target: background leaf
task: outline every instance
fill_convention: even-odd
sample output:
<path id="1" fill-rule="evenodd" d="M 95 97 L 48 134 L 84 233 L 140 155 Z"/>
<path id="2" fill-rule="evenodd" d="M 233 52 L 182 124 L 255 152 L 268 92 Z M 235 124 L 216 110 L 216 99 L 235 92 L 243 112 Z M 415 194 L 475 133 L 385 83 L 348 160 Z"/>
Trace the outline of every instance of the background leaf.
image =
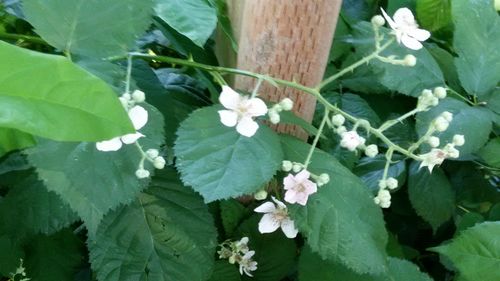
<path id="1" fill-rule="evenodd" d="M 88 241 L 90 252 L 90 260 L 99 280 L 113 281 L 126 280 L 134 281 L 145 280 L 172 281 L 198 281 L 207 280 L 210 275 L 212 269 L 216 243 L 216 230 L 213 225 L 213 220 L 200 197 L 179 182 L 175 171 L 167 168 L 154 177 L 150 188 L 140 195 L 138 199 L 128 206 L 122 206 L 105 217 L 98 230 L 96 237 Z"/>
<path id="2" fill-rule="evenodd" d="M 36 143 L 32 135 L 23 132 L 15 129 L 8 128 L 4 128 L 0 127 L 0 157 L 9 152 L 13 150 L 26 148 L 35 145 Z"/>
<path id="3" fill-rule="evenodd" d="M 447 26 L 451 23 L 451 5 L 450 0 L 416 0 L 416 9 L 417 17 L 422 28 L 426 29 L 432 32 L 440 29 Z"/>
<path id="4" fill-rule="evenodd" d="M 493 167 L 500 168 L 500 137 L 490 140 L 478 153 L 478 154 L 489 166 Z"/>
<path id="5" fill-rule="evenodd" d="M 368 188 L 373 191 L 378 191 L 378 182 L 382 179 L 385 166 L 386 160 L 384 155 L 378 155 L 373 158 L 366 157 L 361 159 L 353 170 L 353 173 L 360 177 Z M 406 179 L 406 164 L 403 157 L 399 155 L 394 155 L 392 160 L 397 162 L 389 167 L 388 173 L 388 177 L 393 177 L 397 179 L 399 186 L 403 185 Z"/>
<path id="6" fill-rule="evenodd" d="M 23 49 L 0 41 L 0 90 L 0 103 L 4 106 L 0 116 L 0 126 L 11 128 L 35 135 L 62 141 L 98 141 L 133 132 L 133 128 L 127 115 L 114 93 L 104 82 L 78 67 L 64 57 L 44 54 Z"/>
<path id="7" fill-rule="evenodd" d="M 176 165 L 181 173 L 183 182 L 187 185 L 192 187 L 203 196 L 206 202 L 253 193 L 272 178 L 276 171 L 280 167 L 283 157 L 278 136 L 268 127 L 261 125 L 255 135 L 249 138 L 241 135 L 233 128 L 221 125 L 217 111 L 222 108 L 218 106 L 212 106 L 195 111 L 182 123 L 177 133 L 178 137 L 174 148 L 177 159 Z"/>

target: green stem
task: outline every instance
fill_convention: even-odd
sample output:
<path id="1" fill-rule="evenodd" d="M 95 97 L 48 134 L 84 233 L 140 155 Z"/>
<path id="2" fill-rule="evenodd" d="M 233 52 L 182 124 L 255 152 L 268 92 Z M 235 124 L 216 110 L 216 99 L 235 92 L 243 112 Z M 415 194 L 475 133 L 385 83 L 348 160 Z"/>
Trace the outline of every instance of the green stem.
<path id="1" fill-rule="evenodd" d="M 261 85 L 263 81 L 263 79 L 259 78 L 257 81 L 256 85 L 253 90 L 251 96 L 251 98 L 255 98 L 257 95 Z"/>
<path id="2" fill-rule="evenodd" d="M 448 87 L 447 86 L 448 91 L 454 95 L 454 96 L 459 97 L 459 98 L 473 106 L 477 105 L 477 104 L 471 101 L 454 90 L 452 88 Z"/>
<path id="3" fill-rule="evenodd" d="M 432 122 L 428 129 L 424 136 L 423 136 L 415 143 L 408 148 L 408 152 L 411 153 L 416 150 L 419 146 L 431 136 L 435 131 L 434 124 L 433 126 Z"/>
<path id="4" fill-rule="evenodd" d="M 132 70 L 132 57 L 133 56 L 129 55 L 127 57 L 127 67 L 126 78 L 125 93 L 128 94 L 130 93 L 130 86 Z"/>
<path id="5" fill-rule="evenodd" d="M 420 110 L 416 108 L 416 109 L 413 110 L 403 115 L 396 119 L 390 120 L 386 122 L 379 127 L 378 131 L 382 132 L 397 124 L 402 122 L 403 121 L 407 118 L 419 112 Z"/>
<path id="6" fill-rule="evenodd" d="M 328 119 L 329 114 L 329 110 L 325 108 L 324 116 L 320 125 L 318 129 L 318 131 L 314 139 L 312 144 L 305 161 L 304 162 L 304 169 L 308 169 L 307 168 L 310 162 L 314 151 L 316 147 L 323 130 Z"/>
<path id="7" fill-rule="evenodd" d="M 10 40 L 20 40 L 33 43 L 50 46 L 50 45 L 41 38 L 33 36 L 25 35 L 0 32 L 0 38 Z"/>
<path id="8" fill-rule="evenodd" d="M 386 161 L 383 174 L 382 180 L 386 180 L 387 178 L 389 168 L 392 161 L 393 151 L 394 153 L 394 147 L 393 149 L 392 147 L 388 149 L 385 155 L 386 159 Z"/>

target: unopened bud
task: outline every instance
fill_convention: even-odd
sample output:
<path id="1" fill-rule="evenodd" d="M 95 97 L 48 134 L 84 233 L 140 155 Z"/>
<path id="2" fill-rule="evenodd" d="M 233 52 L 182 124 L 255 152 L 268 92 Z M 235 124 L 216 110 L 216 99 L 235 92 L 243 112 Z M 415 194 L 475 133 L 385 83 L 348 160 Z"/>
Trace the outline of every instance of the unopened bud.
<path id="1" fill-rule="evenodd" d="M 453 136 L 453 141 L 452 139 L 453 144 L 457 146 L 461 146 L 464 145 L 465 141 L 464 135 L 458 135 L 458 134 Z"/>
<path id="2" fill-rule="evenodd" d="M 283 161 L 282 162 L 282 171 L 287 172 L 291 171 L 293 167 L 293 163 L 291 161 L 285 160 Z"/>
<path id="3" fill-rule="evenodd" d="M 378 149 L 377 145 L 373 144 L 369 145 L 365 148 L 365 155 L 372 158 L 376 156 L 378 153 Z"/>
<path id="4" fill-rule="evenodd" d="M 320 174 L 317 181 L 318 181 L 318 185 L 321 185 L 319 186 L 326 184 L 330 181 L 330 178 L 328 174 L 325 173 L 321 173 L 323 174 Z"/>
<path id="5" fill-rule="evenodd" d="M 142 179 L 146 178 L 150 176 L 150 172 L 147 170 L 143 169 L 140 169 L 136 170 L 135 174 L 137 178 Z"/>
<path id="6" fill-rule="evenodd" d="M 278 124 L 280 121 L 280 116 L 277 112 L 273 110 L 274 111 L 269 111 L 268 113 L 269 119 L 272 124 Z"/>
<path id="7" fill-rule="evenodd" d="M 453 114 L 447 111 L 444 111 L 441 115 L 442 117 L 446 119 L 446 121 L 451 122 L 453 119 Z"/>
<path id="8" fill-rule="evenodd" d="M 153 159 L 159 156 L 159 151 L 156 149 L 148 149 L 146 152 L 146 154 L 149 158 Z"/>
<path id="9" fill-rule="evenodd" d="M 135 102 L 140 103 L 145 101 L 145 94 L 144 92 L 139 90 L 135 90 L 132 94 L 132 98 Z"/>
<path id="10" fill-rule="evenodd" d="M 337 115 L 333 115 L 331 119 L 333 125 L 339 127 L 343 125 L 345 121 L 345 117 L 340 114 L 335 114 Z"/>
<path id="11" fill-rule="evenodd" d="M 392 177 L 389 177 L 386 181 L 387 187 L 392 190 L 392 189 L 396 189 L 398 186 L 398 180 Z"/>
<path id="12" fill-rule="evenodd" d="M 296 173 L 300 172 L 302 169 L 302 165 L 298 164 L 293 164 L 292 169 L 293 172 Z"/>
<path id="13" fill-rule="evenodd" d="M 376 15 L 374 16 L 373 16 L 371 20 L 372 24 L 378 27 L 384 26 L 385 22 L 384 18 L 380 15 Z"/>
<path id="14" fill-rule="evenodd" d="M 156 157 L 153 161 L 153 166 L 157 169 L 163 169 L 165 166 L 166 162 L 164 158 L 160 156 L 158 157 Z"/>
<path id="15" fill-rule="evenodd" d="M 440 116 L 434 120 L 434 126 L 437 131 L 441 132 L 446 131 L 449 125 L 449 123 L 444 117 Z"/>
<path id="16" fill-rule="evenodd" d="M 436 87 L 433 92 L 434 96 L 440 99 L 444 99 L 447 95 L 446 89 L 442 87 Z"/>
<path id="17" fill-rule="evenodd" d="M 439 146 L 440 144 L 440 139 L 438 137 L 432 136 L 427 139 L 427 143 L 432 147 L 434 148 Z"/>
<path id="18" fill-rule="evenodd" d="M 259 190 L 256 194 L 255 192 L 254 197 L 256 200 L 262 201 L 260 200 L 264 200 L 266 199 L 268 194 L 266 190 L 265 189 L 261 189 L 263 190 Z"/>
<path id="19" fill-rule="evenodd" d="M 406 66 L 408 66 L 412 67 L 416 65 L 417 60 L 415 56 L 410 54 L 409 54 L 404 57 L 404 62 Z"/>
<path id="20" fill-rule="evenodd" d="M 286 99 L 281 100 L 280 104 L 283 110 L 288 111 L 292 110 L 293 106 L 293 104 L 294 104 L 292 100 L 288 98 L 284 98 Z"/>
<path id="21" fill-rule="evenodd" d="M 346 132 L 347 132 L 347 128 L 345 126 L 341 126 L 337 128 L 336 131 L 337 134 L 341 135 Z"/>
<path id="22" fill-rule="evenodd" d="M 385 189 L 387 186 L 387 184 L 385 180 L 380 180 L 378 183 L 379 190 L 380 189 Z"/>

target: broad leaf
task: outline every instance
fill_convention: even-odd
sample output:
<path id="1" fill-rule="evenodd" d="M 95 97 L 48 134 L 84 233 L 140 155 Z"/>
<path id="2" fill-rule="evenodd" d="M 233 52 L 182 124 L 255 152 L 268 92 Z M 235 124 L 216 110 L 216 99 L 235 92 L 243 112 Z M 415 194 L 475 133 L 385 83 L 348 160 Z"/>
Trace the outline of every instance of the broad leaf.
<path id="1" fill-rule="evenodd" d="M 239 273 L 237 268 L 236 265 L 228 263 L 227 260 L 217 260 L 214 265 L 214 269 L 211 278 L 207 280 L 210 281 L 241 281 L 240 273 Z"/>
<path id="2" fill-rule="evenodd" d="M 3 109 L 0 115 L 0 126 L 19 130 L 23 132 L 56 140 L 67 141 L 96 141 L 111 138 L 115 136 L 133 132 L 133 128 L 127 115 L 114 93 L 104 82 L 75 65 L 64 57 L 44 54 L 20 48 L 0 41 L 0 98 Z"/>
<path id="3" fill-rule="evenodd" d="M 211 217 L 201 198 L 178 181 L 175 171 L 167 168 L 154 177 L 150 188 L 139 196 L 132 204 L 120 207 L 106 216 L 99 227 L 96 237 L 88 241 L 90 252 L 90 260 L 99 280 L 114 281 L 128 280 L 133 281 L 146 280 L 169 281 L 196 281 L 207 280 L 211 273 L 216 243 L 216 231 Z"/>
<path id="4" fill-rule="evenodd" d="M 500 168 L 500 137 L 496 137 L 498 138 L 493 139 L 486 144 L 478 153 L 481 158 L 491 167 Z"/>
<path id="5" fill-rule="evenodd" d="M 53 46 L 65 52 L 94 57 L 104 57 L 116 55 L 125 55 L 133 45 L 138 36 L 142 34 L 150 24 L 153 7 L 153 0 L 143 0 L 139 1 L 133 0 L 23 0 L 23 8 L 28 22 L 32 24 L 39 35 Z"/>
<path id="6" fill-rule="evenodd" d="M 23 132 L 15 129 L 8 128 L 4 128 L 0 127 L 0 157 L 9 152 L 13 150 L 26 148 L 35 145 L 36 143 L 32 135 Z"/>
<path id="7" fill-rule="evenodd" d="M 416 0 L 416 9 L 418 20 L 422 27 L 430 31 L 435 31 L 447 26 L 447 25 L 451 24 L 451 0 Z"/>
<path id="8" fill-rule="evenodd" d="M 373 191 L 378 191 L 378 182 L 382 179 L 386 161 L 385 155 L 378 155 L 374 158 L 365 157 L 361 159 L 357 165 L 353 170 L 353 173 L 360 177 L 368 188 Z M 390 177 L 397 178 L 399 186 L 403 185 L 406 179 L 406 164 L 402 156 L 396 155 L 391 160 L 396 162 L 388 168 L 388 176 Z"/>
<path id="9" fill-rule="evenodd" d="M 2 235 L 0 231 L 0 277 L 5 277 L 9 276 L 10 278 L 11 273 L 14 273 L 20 264 L 21 261 L 24 257 L 24 253 L 21 246 L 19 242 L 12 238 L 6 235 Z"/>
<path id="10" fill-rule="evenodd" d="M 67 229 L 50 236 L 38 235 L 25 247 L 26 257 L 24 265 L 25 265 L 28 279 L 42 281 L 67 280 L 72 280 L 75 274 L 82 265 L 84 261 L 83 251 L 84 245 L 72 231 L 68 230 Z"/>
<path id="11" fill-rule="evenodd" d="M 299 263 L 299 281 L 361 281 L 386 281 L 391 280 L 398 281 L 402 280 L 421 281 L 432 281 L 432 279 L 426 274 L 420 271 L 416 265 L 408 261 L 391 257 L 388 260 L 388 271 L 385 273 L 377 275 L 361 275 L 354 272 L 342 265 L 332 261 L 322 260 L 320 256 L 312 252 L 309 247 L 306 247 L 301 255 Z"/>
<path id="12" fill-rule="evenodd" d="M 63 143 L 44 140 L 40 140 L 39 145 L 28 151 L 28 159 L 35 166 L 40 177 L 44 182 L 48 190 L 56 192 L 84 221 L 90 233 L 94 233 L 102 217 L 110 210 L 123 203 L 130 203 L 135 197 L 146 185 L 147 179 L 139 180 L 135 175 L 141 156 L 137 148 L 133 145 L 124 145 L 119 151 L 111 152 L 97 151 L 95 143 Z M 147 137 L 138 140 L 145 150 L 149 148 L 158 148 L 163 142 L 163 127 L 161 115 L 153 107 L 142 104 L 148 110 L 150 122 L 140 131 Z M 146 168 L 152 171 L 151 165 L 146 162 Z"/>
<path id="13" fill-rule="evenodd" d="M 181 173 L 183 182 L 192 187 L 203 196 L 206 202 L 253 193 L 272 178 L 281 163 L 283 157 L 278 136 L 272 130 L 262 124 L 255 135 L 251 137 L 242 136 L 233 128 L 224 126 L 220 121 L 217 111 L 221 109 L 220 105 L 201 109 L 194 112 L 182 123 L 177 133 L 178 137 L 174 147 L 177 160 L 176 164 Z"/>
<path id="14" fill-rule="evenodd" d="M 498 47 L 500 44 L 500 18 L 494 8 L 491 0 L 452 0 L 452 9 L 453 19 L 455 26 L 454 43 L 454 47 L 458 55 L 455 61 L 460 79 L 465 90 L 470 94 L 477 95 L 482 98 L 490 92 L 497 84 L 500 80 L 500 50 Z"/>
<path id="15" fill-rule="evenodd" d="M 486 222 L 477 225 L 464 231 L 457 237 L 453 239 L 450 243 L 440 246 L 431 249 L 450 259 L 460 274 L 468 280 L 495 281 L 500 280 L 500 272 L 498 269 L 500 266 L 500 222 Z"/>
<path id="16" fill-rule="evenodd" d="M 220 201 L 219 207 L 220 209 L 220 215 L 222 223 L 226 236 L 231 236 L 234 232 L 241 221 L 248 213 L 248 211 L 240 202 L 235 199 L 231 199 Z"/>
<path id="17" fill-rule="evenodd" d="M 430 123 L 445 110 L 453 114 L 453 119 L 448 128 L 445 132 L 434 134 L 441 139 L 441 145 L 451 142 L 455 134 L 465 135 L 465 144 L 460 147 L 456 147 L 460 152 L 460 159 L 471 159 L 471 154 L 480 149 L 488 140 L 492 126 L 489 112 L 485 109 L 480 107 L 471 107 L 464 103 L 458 100 L 449 98 L 440 102 L 438 106 L 432 108 L 428 111 L 417 114 L 416 121 L 416 128 L 419 136 L 423 136 L 427 130 Z"/>
<path id="18" fill-rule="evenodd" d="M 419 162 L 412 162 L 409 173 L 408 184 L 408 188 L 409 198 L 413 207 L 416 211 L 418 215 L 431 224 L 432 228 L 436 231 L 439 226 L 451 218 L 455 210 L 455 195 L 447 178 L 443 171 L 439 168 L 434 168 L 431 174 L 426 167 L 419 169 Z"/>
<path id="19" fill-rule="evenodd" d="M 207 1 L 201 0 L 156 0 L 156 5 L 155 10 L 155 14 L 178 32 L 192 40 L 197 46 L 202 47 L 214 31 L 217 24 L 217 12 L 215 8 L 209 5 Z"/>
<path id="20" fill-rule="evenodd" d="M 307 242 L 311 248 L 325 259 L 338 261 L 359 273 L 383 273 L 386 269 L 386 259 L 385 248 L 387 241 L 387 236 L 381 211 L 373 201 L 372 196 L 361 180 L 344 167 L 334 158 L 326 153 L 317 150 L 313 155 L 309 169 L 313 174 L 328 173 L 331 179 L 330 183 L 319 188 L 318 192 L 310 197 L 307 206 L 290 205 L 292 217 L 302 234 L 306 236 Z M 283 147 L 287 159 L 293 161 L 304 161 L 310 146 L 293 138 L 287 137 L 282 139 Z"/>

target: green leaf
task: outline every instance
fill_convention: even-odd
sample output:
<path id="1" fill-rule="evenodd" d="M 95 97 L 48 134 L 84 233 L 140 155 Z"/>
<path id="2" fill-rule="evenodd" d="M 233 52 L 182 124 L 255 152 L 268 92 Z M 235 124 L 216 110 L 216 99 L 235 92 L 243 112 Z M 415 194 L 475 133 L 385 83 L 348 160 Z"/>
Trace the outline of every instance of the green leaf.
<path id="1" fill-rule="evenodd" d="M 480 149 L 488 140 L 492 126 L 489 112 L 485 109 L 480 107 L 471 107 L 464 103 L 458 100 L 448 98 L 440 102 L 438 106 L 432 108 L 428 111 L 417 114 L 416 121 L 416 128 L 420 137 L 424 135 L 427 130 L 430 123 L 445 110 L 453 114 L 453 119 L 448 128 L 445 132 L 434 134 L 439 137 L 442 145 L 451 142 L 454 135 L 457 134 L 464 135 L 465 141 L 464 146 L 456 147 L 460 152 L 460 159 L 466 160 L 471 158 L 471 154 Z"/>
<path id="2" fill-rule="evenodd" d="M 207 281 L 241 281 L 240 273 L 239 273 L 237 268 L 234 264 L 230 264 L 227 260 L 217 260 L 214 265 L 214 269 L 211 278 Z"/>
<path id="3" fill-rule="evenodd" d="M 247 220 L 242 223 L 238 230 L 238 240 L 242 237 L 249 237 L 249 241 L 248 245 L 250 249 L 255 251 L 254 259 L 258 264 L 258 269 L 251 274 L 255 277 L 242 276 L 242 280 L 251 281 L 280 281 L 288 274 L 290 270 L 295 264 L 297 248 L 294 240 L 286 237 L 281 230 L 267 234 L 261 234 L 258 230 L 258 225 L 261 215 L 255 214 Z"/>
<path id="4" fill-rule="evenodd" d="M 386 160 L 384 155 L 378 155 L 373 158 L 366 157 L 361 159 L 357 165 L 353 170 L 353 173 L 360 177 L 368 188 L 373 191 L 378 191 L 378 182 L 382 179 L 385 166 Z M 392 177 L 397 179 L 399 186 L 403 185 L 406 179 L 406 164 L 403 157 L 396 154 L 392 159 L 393 161 L 397 161 L 395 164 L 390 166 L 388 172 L 388 177 Z"/>
<path id="5" fill-rule="evenodd" d="M 376 59 L 371 62 L 370 66 L 375 73 L 379 73 L 380 82 L 390 90 L 397 91 L 403 94 L 415 97 L 419 96 L 422 90 L 428 88 L 433 88 L 437 86 L 442 86 L 445 84 L 443 75 L 437 63 L 429 52 L 424 48 L 417 51 L 410 50 L 402 46 L 398 46 L 397 42 L 393 44 L 381 53 L 384 56 L 394 55 L 401 59 L 408 54 L 414 55 L 417 59 L 417 64 L 412 67 L 391 64 L 382 62 Z M 366 40 L 366 38 L 374 38 L 371 24 L 366 22 L 361 22 L 355 26 L 354 35 L 360 42 L 355 46 L 360 55 L 368 55 L 374 51 L 374 44 L 373 40 Z M 393 37 L 388 29 L 381 27 L 381 32 L 385 38 L 389 38 Z"/>
<path id="6" fill-rule="evenodd" d="M 238 52 L 238 43 L 234 35 L 233 30 L 231 24 L 231 20 L 228 11 L 228 6 L 225 0 L 208 0 L 211 4 L 217 11 L 217 16 L 220 27 L 226 36 L 226 38 L 230 41 L 232 50 L 235 52 Z"/>
<path id="7" fill-rule="evenodd" d="M 64 57 L 44 54 L 20 48 L 0 41 L 0 90 L 0 103 L 4 108 L 0 117 L 0 126 L 19 130 L 23 132 L 56 140 L 67 141 L 99 141 L 135 131 L 128 117 L 113 91 L 101 80 L 83 70 Z"/>
<path id="8" fill-rule="evenodd" d="M 0 277 L 10 277 L 10 274 L 15 272 L 20 264 L 20 260 L 24 258 L 24 253 L 21 246 L 19 242 L 10 237 L 6 235 L 0 235 Z"/>
<path id="9" fill-rule="evenodd" d="M 470 94 L 477 95 L 481 98 L 485 97 L 497 84 L 500 80 L 500 50 L 498 47 L 500 44 L 500 18 L 495 10 L 491 0 L 452 0 L 452 7 L 453 21 L 455 25 L 454 42 L 454 47 L 458 55 L 455 62 L 461 82 L 465 90 Z"/>
<path id="10" fill-rule="evenodd" d="M 147 180 L 138 180 L 134 173 L 138 168 L 141 156 L 137 148 L 133 145 L 124 145 L 119 151 L 111 152 L 97 151 L 95 143 L 66 143 L 41 140 L 35 148 L 28 150 L 28 160 L 35 166 L 40 177 L 44 182 L 48 190 L 55 192 L 82 218 L 91 235 L 94 233 L 102 217 L 110 210 L 121 204 L 131 202 L 139 192 L 146 186 Z M 142 106 L 149 112 L 149 121 L 141 131 L 146 137 L 138 140 L 144 150 L 151 148 L 157 149 L 163 142 L 163 126 L 161 114 L 152 107 L 142 103 Z M 151 163 L 146 162 L 146 168 L 152 171 Z"/>
<path id="11" fill-rule="evenodd" d="M 380 124 L 380 119 L 376 112 L 371 108 L 367 101 L 358 95 L 353 94 L 349 93 L 342 94 L 338 94 L 334 93 L 329 99 L 330 103 L 331 102 L 338 105 L 341 109 L 350 114 L 355 116 L 369 121 L 372 125 L 376 126 Z"/>
<path id="12" fill-rule="evenodd" d="M 13 187 L 0 203 L 0 215 L 3 219 L 0 222 L 0 229 L 13 236 L 22 237 L 29 235 L 41 233 L 46 234 L 51 234 L 56 232 L 76 221 L 78 218 L 68 205 L 64 203 L 58 195 L 53 192 L 47 191 L 41 182 L 37 180 L 36 175 L 32 175 L 23 179 Z"/>
<path id="13" fill-rule="evenodd" d="M 281 112 L 280 113 L 280 123 L 285 124 L 291 124 L 296 125 L 303 129 L 308 134 L 313 136 L 317 134 L 318 130 L 312 125 L 291 111 L 283 111 Z"/>
<path id="14" fill-rule="evenodd" d="M 72 280 L 75 274 L 84 261 L 83 250 L 85 245 L 69 230 L 64 230 L 50 236 L 38 235 L 25 247 L 26 254 L 25 265 L 28 279 L 42 281 L 67 280 Z"/>
<path id="15" fill-rule="evenodd" d="M 484 218 L 481 214 L 473 212 L 469 212 L 464 214 L 456 219 L 456 229 L 457 227 L 456 233 L 460 234 L 460 232 L 469 228 L 472 227 L 478 223 L 484 222 Z"/>
<path id="16" fill-rule="evenodd" d="M 15 129 L 8 128 L 4 128 L 0 127 L 0 157 L 9 152 L 13 150 L 26 148 L 35 145 L 36 143 L 32 135 L 23 132 Z"/>
<path id="17" fill-rule="evenodd" d="M 96 237 L 88 241 L 90 253 L 90 260 L 99 280 L 113 281 L 126 280 L 132 281 L 147 280 L 170 281 L 199 281 L 208 279 L 212 269 L 216 243 L 216 230 L 213 225 L 213 220 L 201 198 L 188 188 L 180 183 L 174 170 L 167 168 L 152 179 L 151 187 L 143 193 L 130 205 L 121 207 L 107 215 L 99 227 Z"/>
<path id="18" fill-rule="evenodd" d="M 439 168 L 434 168 L 431 174 L 426 168 L 419 169 L 419 162 L 412 162 L 410 165 L 408 183 L 408 188 L 409 198 L 413 207 L 416 211 L 418 215 L 431 224 L 431 225 L 435 232 L 439 226 L 451 218 L 455 210 L 455 195 L 451 186 L 444 172 Z"/>
<path id="19" fill-rule="evenodd" d="M 361 275 L 354 272 L 339 263 L 334 262 L 332 261 L 322 260 L 320 256 L 312 252 L 309 247 L 305 247 L 305 248 L 301 255 L 299 262 L 299 281 L 361 281 L 359 280 L 368 281 L 406 280 L 417 281 L 432 281 L 432 279 L 426 274 L 420 271 L 417 266 L 410 262 L 405 260 L 390 257 L 388 260 L 388 272 L 378 275 Z"/>
<path id="20" fill-rule="evenodd" d="M 486 222 L 477 225 L 464 231 L 457 237 L 453 239 L 450 243 L 430 249 L 437 252 L 451 260 L 458 271 L 462 275 L 468 280 L 495 281 L 500 280 L 500 272 L 498 269 L 500 266 L 500 222 Z"/>
<path id="21" fill-rule="evenodd" d="M 500 168 L 500 137 L 497 137 L 497 138 L 490 140 L 484 147 L 479 150 L 478 154 L 485 162 L 487 164 L 492 167 Z"/>
<path id="22" fill-rule="evenodd" d="M 242 136 L 233 128 L 221 125 L 217 111 L 222 108 L 218 106 L 212 106 L 195 111 L 182 123 L 177 133 L 178 137 L 174 148 L 177 159 L 176 164 L 181 173 L 183 182 L 187 185 L 192 186 L 194 190 L 202 194 L 206 202 L 253 193 L 271 179 L 281 164 L 283 157 L 278 136 L 266 126 L 261 125 L 255 135 L 251 137 Z"/>
<path id="23" fill-rule="evenodd" d="M 197 46 L 202 47 L 215 30 L 217 23 L 217 11 L 204 0 L 176 0 L 172 1 L 168 0 L 156 0 L 155 14 L 178 32 L 192 40 Z"/>
<path id="24" fill-rule="evenodd" d="M 234 232 L 240 223 L 242 219 L 246 216 L 248 212 L 246 208 L 238 201 L 233 199 L 226 200 L 220 201 L 220 214 L 222 222 L 226 236 L 231 236 Z"/>
<path id="25" fill-rule="evenodd" d="M 318 192 L 310 197 L 307 206 L 292 205 L 290 208 L 292 217 L 301 233 L 307 237 L 307 242 L 314 252 L 318 252 L 323 258 L 340 262 L 359 273 L 383 273 L 386 269 L 386 257 L 385 248 L 387 241 L 387 236 L 381 211 L 373 201 L 373 198 L 360 179 L 340 164 L 336 159 L 324 152 L 316 150 L 313 156 L 309 169 L 313 174 L 328 173 L 331 179 L 330 183 L 319 188 Z M 304 161 L 310 146 L 290 137 L 283 137 L 282 141 L 286 159 L 293 161 Z"/>
<path id="26" fill-rule="evenodd" d="M 416 11 L 418 20 L 422 27 L 430 31 L 435 31 L 444 27 L 451 24 L 451 5 L 450 0 L 416 0 Z"/>
<path id="27" fill-rule="evenodd" d="M 146 30 L 150 23 L 153 5 L 153 0 L 144 0 L 140 1 L 130 0 L 108 0 L 104 1 L 92 0 L 24 0 L 23 7 L 28 22 L 34 26 L 37 33 L 50 44 L 59 49 L 68 53 L 84 55 L 90 57 L 105 57 L 117 55 L 125 55 L 134 45 L 136 39 Z"/>

